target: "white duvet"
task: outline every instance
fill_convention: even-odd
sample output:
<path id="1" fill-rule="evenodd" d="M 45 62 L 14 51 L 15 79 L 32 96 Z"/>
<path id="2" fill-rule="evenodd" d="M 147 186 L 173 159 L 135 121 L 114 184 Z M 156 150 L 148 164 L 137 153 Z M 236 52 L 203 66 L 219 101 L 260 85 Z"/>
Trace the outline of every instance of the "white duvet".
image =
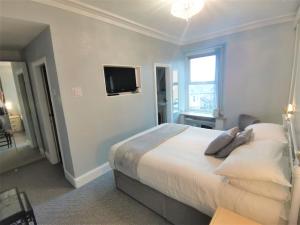
<path id="1" fill-rule="evenodd" d="M 220 206 L 230 209 L 242 215 L 255 220 L 263 224 L 284 224 L 286 217 L 286 207 L 284 203 L 247 192 L 232 186 L 225 181 L 224 177 L 214 174 L 214 170 L 223 160 L 204 155 L 204 151 L 208 145 L 215 137 L 219 135 L 222 131 L 203 129 L 194 127 L 190 127 L 180 134 L 175 136 L 144 155 L 141 159 L 138 166 L 138 173 L 139 181 L 149 186 L 170 197 L 188 205 L 210 216 L 212 216 L 217 207 Z M 159 127 L 155 127 L 132 137 L 112 146 L 109 158 L 111 167 L 114 168 L 114 153 L 121 144 L 133 138 L 158 128 Z"/>

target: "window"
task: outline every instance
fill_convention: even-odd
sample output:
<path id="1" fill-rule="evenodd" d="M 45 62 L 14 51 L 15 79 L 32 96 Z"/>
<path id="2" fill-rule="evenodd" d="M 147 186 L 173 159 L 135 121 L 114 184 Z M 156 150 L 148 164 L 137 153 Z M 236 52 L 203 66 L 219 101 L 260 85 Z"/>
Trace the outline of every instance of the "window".
<path id="1" fill-rule="evenodd" d="M 189 71 L 188 94 L 188 111 L 212 115 L 215 109 L 217 109 L 219 104 L 218 98 L 219 88 L 218 82 L 219 78 L 218 71 L 221 71 L 217 68 L 219 64 L 219 55 L 217 51 L 216 51 L 209 54 L 197 56 L 190 57 L 188 58 L 189 66 Z"/>

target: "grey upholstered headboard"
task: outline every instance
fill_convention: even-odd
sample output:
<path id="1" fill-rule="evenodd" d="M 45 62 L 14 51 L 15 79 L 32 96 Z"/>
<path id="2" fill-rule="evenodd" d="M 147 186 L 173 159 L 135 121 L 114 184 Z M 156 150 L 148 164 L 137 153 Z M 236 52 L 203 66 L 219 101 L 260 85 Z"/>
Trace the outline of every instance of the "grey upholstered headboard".
<path id="1" fill-rule="evenodd" d="M 245 114 L 240 114 L 238 120 L 238 126 L 241 131 L 245 129 L 247 126 L 252 124 L 259 123 L 260 121 L 259 119 L 253 116 Z"/>

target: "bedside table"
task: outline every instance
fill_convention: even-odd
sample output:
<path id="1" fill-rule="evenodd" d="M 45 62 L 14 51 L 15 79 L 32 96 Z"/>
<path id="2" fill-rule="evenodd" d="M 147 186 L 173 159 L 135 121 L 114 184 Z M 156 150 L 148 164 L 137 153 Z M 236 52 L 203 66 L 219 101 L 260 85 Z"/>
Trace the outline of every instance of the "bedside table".
<path id="1" fill-rule="evenodd" d="M 11 126 L 13 132 L 18 132 L 23 131 L 23 127 L 21 117 L 18 115 L 11 115 L 13 116 L 9 116 L 9 118 Z"/>
<path id="2" fill-rule="evenodd" d="M 210 225 L 260 225 L 259 223 L 252 221 L 252 220 L 239 215 L 229 210 L 224 208 L 218 207 L 210 223 Z"/>

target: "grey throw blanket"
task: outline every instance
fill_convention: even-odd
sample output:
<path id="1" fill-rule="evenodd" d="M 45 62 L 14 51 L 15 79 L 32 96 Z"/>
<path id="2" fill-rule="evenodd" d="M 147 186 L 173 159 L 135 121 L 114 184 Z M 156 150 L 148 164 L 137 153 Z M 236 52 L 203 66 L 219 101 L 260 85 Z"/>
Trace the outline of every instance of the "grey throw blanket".
<path id="1" fill-rule="evenodd" d="M 188 126 L 179 124 L 167 124 L 155 130 L 130 140 L 118 147 L 115 154 L 114 160 L 115 168 L 121 172 L 133 178 L 139 180 L 138 176 L 137 171 L 138 164 L 142 156 L 149 151 L 150 151 L 166 141 L 170 138 L 182 132 L 188 128 Z"/>

